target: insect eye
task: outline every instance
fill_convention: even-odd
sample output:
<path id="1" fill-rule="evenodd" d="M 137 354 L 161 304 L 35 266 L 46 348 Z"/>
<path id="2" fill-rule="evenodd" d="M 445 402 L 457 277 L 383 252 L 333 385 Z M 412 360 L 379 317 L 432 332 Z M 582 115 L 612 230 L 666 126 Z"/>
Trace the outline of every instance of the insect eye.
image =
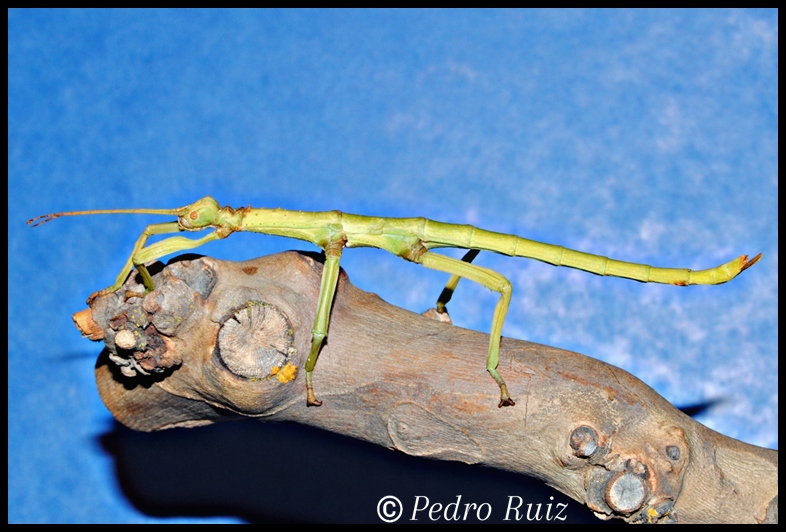
<path id="1" fill-rule="evenodd" d="M 192 211 L 189 215 L 190 219 L 193 220 L 197 220 L 199 216 L 199 213 L 196 211 Z"/>

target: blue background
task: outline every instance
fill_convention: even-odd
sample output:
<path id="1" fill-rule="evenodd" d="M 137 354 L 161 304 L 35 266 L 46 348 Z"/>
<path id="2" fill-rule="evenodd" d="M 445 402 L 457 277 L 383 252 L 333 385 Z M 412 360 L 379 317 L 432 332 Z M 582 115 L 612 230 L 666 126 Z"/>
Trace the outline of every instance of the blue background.
<path id="1" fill-rule="evenodd" d="M 446 482 L 448 503 L 464 490 L 503 485 L 509 495 L 521 478 L 456 464 L 444 466 L 298 427 L 241 423 L 232 428 L 170 431 L 168 436 L 137 434 L 119 427 L 98 399 L 92 369 L 102 346 L 82 339 L 70 320 L 89 294 L 112 283 L 144 226 L 163 219 L 149 216 L 98 216 L 63 219 L 32 230 L 24 222 L 37 215 L 67 210 L 133 207 L 175 208 L 210 194 L 223 204 L 341 211 L 382 216 L 421 216 L 509 233 L 624 260 L 671 267 L 708 268 L 743 254 L 765 253 L 761 263 L 723 286 L 681 288 L 633 283 L 485 252 L 475 262 L 508 276 L 515 290 L 503 334 L 580 352 L 629 370 L 677 406 L 691 407 L 701 422 L 725 434 L 753 444 L 777 448 L 778 380 L 778 19 L 777 10 L 291 11 L 10 10 L 8 14 L 9 330 L 8 344 L 9 522 L 113 522 L 263 520 L 374 520 L 374 504 L 382 495 L 423 491 L 435 500 Z M 277 474 L 294 480 L 290 492 L 250 510 L 201 502 L 199 492 L 184 503 L 155 504 L 139 493 L 156 489 L 163 479 L 135 488 L 133 473 L 144 464 L 162 471 L 187 454 L 192 471 L 214 460 L 221 447 L 213 437 L 261 446 L 232 449 L 222 460 L 289 449 L 296 458 Z M 432 306 L 447 278 L 377 250 L 359 249 L 346 252 L 342 264 L 355 284 L 415 313 Z M 497 295 L 464 281 L 449 308 L 456 325 L 488 332 Z M 197 251 L 236 261 L 309 245 L 294 240 L 237 234 Z M 232 491 L 245 469 L 266 472 L 252 460 L 218 467 L 208 484 Z M 279 483 L 273 476 L 243 486 L 252 495 Z M 305 504 L 304 478 L 312 478 L 322 495 Z M 160 478 L 190 478 L 186 472 L 167 471 Z M 175 491 L 207 482 L 203 478 L 174 486 Z M 434 484 L 415 476 L 422 469 Z"/>

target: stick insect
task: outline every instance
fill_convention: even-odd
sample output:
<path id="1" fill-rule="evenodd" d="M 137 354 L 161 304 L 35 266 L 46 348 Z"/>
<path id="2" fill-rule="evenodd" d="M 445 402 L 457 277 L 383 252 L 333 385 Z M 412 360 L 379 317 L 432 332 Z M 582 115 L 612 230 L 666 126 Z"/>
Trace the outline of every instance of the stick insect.
<path id="1" fill-rule="evenodd" d="M 512 284 L 499 273 L 470 263 L 481 250 L 534 259 L 557 266 L 566 266 L 599 275 L 680 286 L 722 284 L 732 279 L 759 260 L 762 254 L 749 259 L 746 254 L 715 268 L 698 271 L 688 269 L 662 268 L 621 261 L 522 238 L 514 235 L 492 232 L 471 226 L 438 222 L 423 218 L 383 218 L 349 214 L 338 211 L 306 212 L 279 209 L 222 207 L 209 195 L 190 205 L 175 209 L 122 209 L 78 211 L 49 214 L 29 220 L 28 225 L 36 226 L 60 217 L 93 214 L 155 214 L 177 216 L 177 221 L 148 225 L 138 239 L 129 258 L 114 284 L 90 296 L 88 303 L 97 297 L 117 291 L 124 284 L 133 267 L 138 271 L 147 290 L 152 291 L 155 287 L 145 263 L 183 250 L 196 248 L 211 241 L 225 238 L 235 231 L 249 231 L 298 239 L 313 243 L 324 250 L 325 258 L 310 352 L 306 361 L 307 406 L 319 406 L 323 403 L 315 397 L 312 379 L 313 370 L 328 333 L 330 315 L 339 273 L 339 263 L 344 247 L 377 247 L 407 260 L 452 275 L 436 304 L 437 311 L 443 313 L 460 279 L 466 278 L 500 294 L 493 317 L 486 368 L 500 388 L 499 407 L 516 405 L 497 369 L 502 328 L 511 299 Z M 215 230 L 198 240 L 174 236 L 146 246 L 148 238 L 153 235 L 200 231 L 210 228 Z M 469 250 L 461 261 L 432 251 L 443 247 L 463 248 Z"/>

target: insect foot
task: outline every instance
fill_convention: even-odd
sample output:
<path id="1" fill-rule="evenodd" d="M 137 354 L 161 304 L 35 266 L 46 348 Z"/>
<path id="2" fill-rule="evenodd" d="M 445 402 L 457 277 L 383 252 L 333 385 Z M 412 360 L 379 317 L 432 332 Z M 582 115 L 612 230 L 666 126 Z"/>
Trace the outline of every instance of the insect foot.
<path id="1" fill-rule="evenodd" d="M 442 312 L 439 311 L 435 308 L 430 308 L 423 312 L 422 315 L 433 320 L 452 325 L 452 321 L 446 309 Z"/>
<path id="2" fill-rule="evenodd" d="M 505 384 L 500 385 L 501 391 L 501 397 L 500 401 L 498 405 L 499 408 L 512 406 L 516 405 L 515 401 L 510 397 L 509 393 Z"/>

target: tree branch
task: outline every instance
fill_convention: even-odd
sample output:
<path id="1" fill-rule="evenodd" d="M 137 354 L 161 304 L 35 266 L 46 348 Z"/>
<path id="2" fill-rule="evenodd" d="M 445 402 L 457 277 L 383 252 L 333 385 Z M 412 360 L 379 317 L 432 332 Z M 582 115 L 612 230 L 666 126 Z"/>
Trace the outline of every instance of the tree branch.
<path id="1" fill-rule="evenodd" d="M 489 337 L 394 307 L 352 285 L 342 271 L 332 311 L 329 335 L 314 373 L 315 392 L 325 404 L 318 408 L 306 408 L 303 364 L 308 353 L 323 265 L 313 255 L 290 252 L 239 263 L 204 258 L 174 262 L 155 277 L 157 289 L 146 296 L 133 275 L 120 291 L 96 299 L 90 308 L 73 316 L 82 333 L 94 340 L 105 340 L 111 362 L 97 364 L 96 376 L 101 397 L 114 416 L 127 427 L 147 431 L 246 417 L 293 421 L 326 429 L 419 456 L 490 466 L 539 478 L 592 509 L 601 518 L 619 517 L 631 522 L 777 522 L 777 451 L 755 447 L 720 435 L 683 414 L 641 381 L 621 369 L 579 354 L 520 340 L 502 339 L 499 369 L 517 406 L 498 409 L 499 390 L 483 366 Z"/>

